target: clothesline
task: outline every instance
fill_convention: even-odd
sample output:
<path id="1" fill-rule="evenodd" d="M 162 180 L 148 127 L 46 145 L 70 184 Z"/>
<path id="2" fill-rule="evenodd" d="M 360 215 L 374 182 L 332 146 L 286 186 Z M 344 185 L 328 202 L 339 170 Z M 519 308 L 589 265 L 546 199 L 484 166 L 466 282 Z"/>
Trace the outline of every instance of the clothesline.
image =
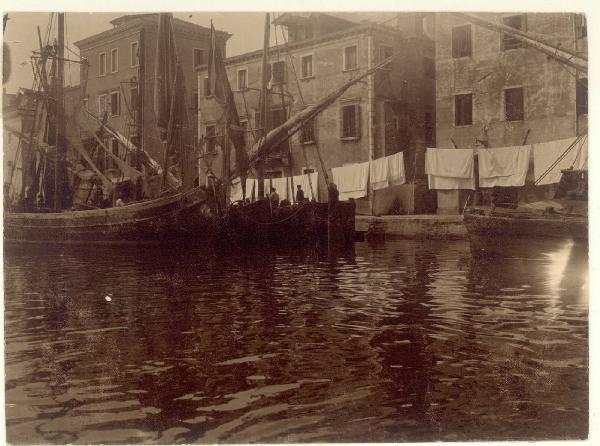
<path id="1" fill-rule="evenodd" d="M 484 188 L 497 186 L 512 187 L 523 187 L 530 167 L 530 161 L 533 160 L 535 185 L 546 185 L 560 182 L 562 170 L 573 168 L 578 169 L 587 169 L 587 137 L 580 136 L 547 142 L 512 147 L 465 149 L 449 149 L 427 148 L 425 171 L 428 176 L 429 188 L 438 190 L 475 189 L 475 179 L 474 168 L 476 155 L 479 169 L 479 186 Z"/>

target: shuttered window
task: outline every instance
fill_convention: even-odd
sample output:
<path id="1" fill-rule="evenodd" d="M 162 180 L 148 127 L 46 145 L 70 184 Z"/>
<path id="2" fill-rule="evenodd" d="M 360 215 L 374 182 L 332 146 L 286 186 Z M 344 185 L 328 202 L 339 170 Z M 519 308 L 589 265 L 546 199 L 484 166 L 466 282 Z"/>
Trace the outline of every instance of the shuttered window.
<path id="1" fill-rule="evenodd" d="M 277 61 L 279 62 L 274 62 L 272 65 L 272 82 L 277 84 L 284 83 L 285 81 L 285 62 L 283 61 Z"/>
<path id="2" fill-rule="evenodd" d="M 341 107 L 341 117 L 340 128 L 341 132 L 340 137 L 343 139 L 356 139 L 360 138 L 360 104 L 353 104 L 351 105 L 346 105 Z"/>
<path id="3" fill-rule="evenodd" d="M 205 51 L 202 49 L 193 48 L 193 53 L 194 67 L 199 67 L 205 64 Z"/>
<path id="4" fill-rule="evenodd" d="M 211 94 L 210 89 L 210 85 L 208 77 L 205 77 L 203 80 L 203 87 L 204 95 L 205 97 L 209 97 Z"/>
<path id="5" fill-rule="evenodd" d="M 472 54 L 472 48 L 471 25 L 464 25 L 462 26 L 454 27 L 452 30 L 452 58 L 470 57 Z"/>
<path id="6" fill-rule="evenodd" d="M 514 16 L 504 17 L 502 20 L 504 25 L 508 26 L 515 29 L 525 31 L 526 17 L 525 15 L 516 15 Z M 514 49 L 521 48 L 525 46 L 525 44 L 516 38 L 508 34 L 502 33 L 502 50 L 504 51 Z"/>
<path id="7" fill-rule="evenodd" d="M 116 116 L 120 115 L 120 110 L 121 106 L 120 99 L 120 92 L 118 91 L 114 91 L 110 93 L 110 100 L 111 116 Z"/>
<path id="8" fill-rule="evenodd" d="M 524 118 L 524 103 L 523 88 L 511 88 L 505 90 L 505 117 L 507 121 L 522 121 Z"/>
<path id="9" fill-rule="evenodd" d="M 211 153 L 211 154 L 216 152 L 216 126 L 214 125 L 207 125 L 205 129 L 206 151 L 207 153 Z"/>
<path id="10" fill-rule="evenodd" d="M 455 126 L 459 126 L 472 125 L 472 94 L 462 94 L 458 95 L 455 95 Z"/>
<path id="11" fill-rule="evenodd" d="M 352 46 L 344 48 L 344 63 L 343 70 L 352 70 L 358 68 L 357 53 L 357 46 Z"/>
<path id="12" fill-rule="evenodd" d="M 307 144 L 314 143 L 315 139 L 315 128 L 314 119 L 312 119 L 305 123 L 301 129 L 301 141 L 303 144 Z"/>

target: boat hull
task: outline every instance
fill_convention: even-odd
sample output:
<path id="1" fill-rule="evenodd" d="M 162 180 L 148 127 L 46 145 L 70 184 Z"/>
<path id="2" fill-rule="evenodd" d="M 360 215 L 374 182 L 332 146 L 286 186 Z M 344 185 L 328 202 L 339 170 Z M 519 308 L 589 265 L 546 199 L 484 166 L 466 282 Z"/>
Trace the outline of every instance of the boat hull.
<path id="1" fill-rule="evenodd" d="M 163 241 L 187 237 L 199 239 L 209 239 L 214 232 L 215 224 L 212 217 L 203 215 L 200 208 L 209 201 L 206 192 L 198 187 L 185 192 L 119 207 L 80 211 L 70 211 L 58 213 L 4 213 L 4 242 L 35 243 L 131 243 Z"/>
<path id="2" fill-rule="evenodd" d="M 559 238 L 579 240 L 588 240 L 588 217 L 580 216 L 550 215 L 546 216 L 523 216 L 499 215 L 487 215 L 479 210 L 465 210 L 464 221 L 469 235 L 475 235 L 481 237 L 499 237 L 532 238 Z"/>

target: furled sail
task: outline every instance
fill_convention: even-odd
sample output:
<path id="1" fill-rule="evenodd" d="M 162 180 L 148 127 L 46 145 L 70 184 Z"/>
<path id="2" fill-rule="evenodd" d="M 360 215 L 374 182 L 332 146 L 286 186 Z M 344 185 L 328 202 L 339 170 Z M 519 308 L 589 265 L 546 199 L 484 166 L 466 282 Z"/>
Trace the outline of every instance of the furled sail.
<path id="1" fill-rule="evenodd" d="M 159 15 L 154 86 L 154 110 L 158 129 L 165 144 L 165 156 L 163 165 L 166 181 L 168 168 L 174 164 L 170 161 L 177 161 L 181 171 L 182 182 L 184 191 L 194 186 L 195 172 L 194 147 L 189 133 L 190 125 L 185 104 L 186 100 L 184 78 L 178 55 L 173 27 L 173 19 L 172 14 L 161 13 Z"/>
<path id="2" fill-rule="evenodd" d="M 224 118 L 229 129 L 228 134 L 234 146 L 236 157 L 236 165 L 238 169 L 238 174 L 244 178 L 248 167 L 248 155 L 245 146 L 243 130 L 241 126 L 232 91 L 228 78 L 221 52 L 217 44 L 215 30 L 211 22 L 211 29 L 210 44 L 208 64 L 208 80 L 211 96 L 224 108 Z"/>
<path id="3" fill-rule="evenodd" d="M 276 147 L 293 136 L 307 122 L 314 118 L 331 105 L 343 94 L 351 87 L 359 82 L 366 77 L 373 74 L 393 61 L 391 57 L 365 72 L 359 76 L 349 81 L 314 105 L 308 107 L 291 117 L 281 125 L 271 130 L 254 144 L 249 154 L 249 166 L 251 166 L 268 155 Z"/>

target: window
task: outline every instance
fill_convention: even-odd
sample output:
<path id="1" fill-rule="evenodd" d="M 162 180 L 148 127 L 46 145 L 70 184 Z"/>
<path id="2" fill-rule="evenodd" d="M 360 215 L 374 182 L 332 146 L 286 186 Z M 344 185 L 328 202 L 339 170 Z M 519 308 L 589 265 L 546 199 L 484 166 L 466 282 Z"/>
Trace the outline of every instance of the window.
<path id="1" fill-rule="evenodd" d="M 130 94 L 131 106 L 132 110 L 137 110 L 139 105 L 138 103 L 139 99 L 138 94 L 138 90 L 137 86 L 135 86 L 130 88 Z"/>
<path id="2" fill-rule="evenodd" d="M 311 55 L 306 55 L 301 57 L 301 72 L 302 78 L 309 78 L 313 76 L 313 56 Z"/>
<path id="3" fill-rule="evenodd" d="M 343 64 L 343 70 L 346 71 L 355 69 L 358 67 L 357 58 L 357 46 L 352 46 L 344 48 L 343 59 L 344 59 Z"/>
<path id="4" fill-rule="evenodd" d="M 588 115 L 588 82 L 587 78 L 581 78 L 576 80 L 576 108 L 577 116 Z"/>
<path id="5" fill-rule="evenodd" d="M 393 49 L 391 46 L 385 45 L 381 45 L 380 48 L 380 62 L 382 62 L 389 58 L 393 56 Z"/>
<path id="6" fill-rule="evenodd" d="M 242 127 L 242 131 L 244 143 L 246 146 L 248 145 L 249 137 L 248 138 L 249 132 L 249 123 L 247 119 L 241 119 L 240 122 L 240 126 Z"/>
<path id="7" fill-rule="evenodd" d="M 105 76 L 106 74 L 106 54 L 104 53 L 100 53 L 99 56 L 99 76 Z"/>
<path id="8" fill-rule="evenodd" d="M 106 94 L 102 94 L 98 96 L 98 113 L 101 117 L 107 110 L 107 107 Z"/>
<path id="9" fill-rule="evenodd" d="M 120 92 L 118 91 L 114 91 L 110 93 L 110 98 L 111 116 L 116 116 L 120 115 Z"/>
<path id="10" fill-rule="evenodd" d="M 87 97 L 83 99 L 83 105 L 85 110 L 88 111 L 89 111 L 89 100 Z"/>
<path id="11" fill-rule="evenodd" d="M 579 39 L 587 37 L 587 22 L 586 18 L 584 14 L 575 14 L 575 35 L 576 39 Z"/>
<path id="12" fill-rule="evenodd" d="M 315 142 L 315 126 L 314 119 L 311 119 L 302 126 L 300 135 L 302 144 L 309 144 Z"/>
<path id="13" fill-rule="evenodd" d="M 360 108 L 359 104 L 348 105 L 342 106 L 341 111 L 341 120 L 340 127 L 341 133 L 340 137 L 343 139 L 356 139 L 360 138 Z"/>
<path id="14" fill-rule="evenodd" d="M 525 31 L 526 15 L 516 15 L 514 16 L 504 17 L 502 20 L 504 25 L 508 26 L 515 29 Z M 525 44 L 516 38 L 508 34 L 502 33 L 502 50 L 504 51 L 514 49 L 521 48 L 525 46 Z"/>
<path id="15" fill-rule="evenodd" d="M 472 125 L 472 94 L 462 94 L 458 95 L 455 95 L 455 126 L 459 126 Z"/>
<path id="16" fill-rule="evenodd" d="M 285 62 L 283 61 L 277 61 L 279 62 L 274 62 L 272 65 L 271 73 L 272 77 L 271 78 L 273 83 L 278 84 L 284 83 L 285 79 Z"/>
<path id="17" fill-rule="evenodd" d="M 205 57 L 204 59 L 205 52 L 203 49 L 193 48 L 193 53 L 194 67 L 198 67 L 203 65 L 206 64 Z"/>
<path id="18" fill-rule="evenodd" d="M 464 25 L 462 26 L 454 27 L 452 30 L 452 58 L 470 57 L 472 54 L 471 27 L 471 25 Z"/>
<path id="19" fill-rule="evenodd" d="M 310 174 L 315 172 L 316 171 L 312 168 L 305 168 L 307 169 L 303 169 L 303 174 Z"/>
<path id="20" fill-rule="evenodd" d="M 130 61 L 131 67 L 137 67 L 139 64 L 139 46 L 138 42 L 132 42 L 131 44 Z"/>
<path id="21" fill-rule="evenodd" d="M 210 85 L 208 77 L 205 77 L 203 80 L 203 86 L 204 96 L 206 97 L 210 97 L 211 94 L 210 89 Z"/>
<path id="22" fill-rule="evenodd" d="M 428 57 L 424 57 L 423 60 L 423 69 L 425 78 L 430 79 L 435 79 L 435 63 L 434 59 Z"/>
<path id="23" fill-rule="evenodd" d="M 205 129 L 206 151 L 206 153 L 210 153 L 212 154 L 216 153 L 216 129 L 215 125 L 207 125 Z"/>
<path id="24" fill-rule="evenodd" d="M 116 73 L 118 70 L 118 49 L 112 49 L 110 55 L 111 73 Z"/>
<path id="25" fill-rule="evenodd" d="M 524 105 L 523 88 L 510 88 L 504 90 L 505 96 L 505 117 L 507 121 L 522 121 L 524 118 Z"/>
<path id="26" fill-rule="evenodd" d="M 247 89 L 248 87 L 248 72 L 247 68 L 243 68 L 245 69 L 239 69 L 237 72 L 237 87 L 238 91 L 242 91 Z"/>
<path id="27" fill-rule="evenodd" d="M 197 113 L 199 108 L 199 96 L 197 91 L 193 91 L 192 93 L 191 102 L 191 108 L 193 113 Z"/>

